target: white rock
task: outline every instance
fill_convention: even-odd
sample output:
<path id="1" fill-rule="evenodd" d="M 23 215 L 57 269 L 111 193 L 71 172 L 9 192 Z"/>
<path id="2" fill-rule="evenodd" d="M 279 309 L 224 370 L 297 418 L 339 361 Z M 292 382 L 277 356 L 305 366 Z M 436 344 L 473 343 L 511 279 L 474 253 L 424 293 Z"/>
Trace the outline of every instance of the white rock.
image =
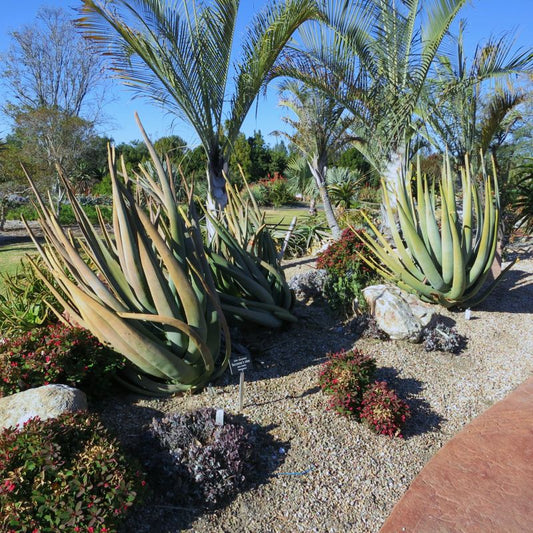
<path id="1" fill-rule="evenodd" d="M 65 385 L 55 384 L 42 386 L 11 395 L 0 399 L 0 429 L 24 424 L 29 419 L 37 416 L 42 420 L 56 417 L 63 413 L 87 409 L 87 401 L 85 393 L 78 389 Z"/>
<path id="2" fill-rule="evenodd" d="M 363 291 L 364 296 L 375 319 L 379 328 L 388 334 L 392 340 L 407 340 L 411 342 L 420 342 L 423 327 L 429 324 L 436 311 L 430 304 L 426 304 L 417 299 L 414 295 L 406 293 L 395 287 L 384 285 L 367 286 Z"/>

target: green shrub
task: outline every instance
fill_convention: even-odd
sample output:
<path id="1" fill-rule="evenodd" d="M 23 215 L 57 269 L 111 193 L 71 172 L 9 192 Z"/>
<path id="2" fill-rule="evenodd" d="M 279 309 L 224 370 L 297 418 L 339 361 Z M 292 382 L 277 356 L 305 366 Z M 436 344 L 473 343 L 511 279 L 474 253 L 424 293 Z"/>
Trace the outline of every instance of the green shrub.
<path id="1" fill-rule="evenodd" d="M 21 335 L 0 340 L 0 396 L 5 396 L 31 388 L 53 383 L 65 384 L 82 388 L 89 394 L 98 395 L 107 392 L 110 386 L 110 381 L 115 371 L 124 365 L 123 358 L 102 345 L 90 332 L 81 328 L 71 328 L 59 323 L 43 328 L 37 328 Z"/>
<path id="2" fill-rule="evenodd" d="M 9 209 L 6 218 L 9 220 L 20 220 L 21 216 L 22 216 L 29 221 L 37 220 L 37 213 L 33 206 L 29 204 L 25 204 Z M 76 219 L 70 204 L 62 204 L 60 209 L 59 222 L 63 225 L 71 225 L 76 224 Z M 98 221 L 96 209 L 95 205 L 84 205 L 83 209 L 87 215 L 92 224 L 96 224 Z M 106 222 L 111 222 L 112 218 L 112 206 L 99 206 L 103 216 Z"/>
<path id="3" fill-rule="evenodd" d="M 391 390 L 385 381 L 375 381 L 364 392 L 361 404 L 359 408 L 359 418 L 365 423 L 374 431 L 379 434 L 386 435 L 391 437 L 396 436 L 401 438 L 401 428 L 410 416 L 410 410 L 408 405 L 396 395 L 395 391 Z"/>
<path id="4" fill-rule="evenodd" d="M 0 293 L 0 335 L 9 336 L 52 323 L 58 320 L 45 301 L 53 305 L 56 310 L 62 308 L 46 285 L 38 276 L 26 257 L 20 260 L 20 265 L 14 274 L 0 274 L 2 289 Z M 43 265 L 41 259 L 35 259 L 37 266 L 42 274 L 46 276 L 50 283 L 54 282 L 52 276 Z"/>
<path id="5" fill-rule="evenodd" d="M 376 361 L 354 347 L 352 350 L 328 354 L 328 360 L 323 366 L 319 374 L 319 384 L 323 392 L 331 396 L 328 408 L 344 416 L 355 416 L 362 400 L 363 394 L 373 378 L 376 370 Z"/>
<path id="6" fill-rule="evenodd" d="M 366 303 L 361 290 L 376 281 L 376 274 L 360 257 L 359 253 L 369 253 L 357 234 L 362 234 L 365 230 L 355 230 L 347 227 L 342 233 L 341 238 L 333 243 L 323 252 L 318 255 L 316 266 L 320 269 L 325 269 L 328 275 L 324 289 L 325 295 L 331 307 L 343 313 L 347 314 L 351 312 L 353 300 L 357 298 L 361 310 L 365 311 Z"/>
<path id="7" fill-rule="evenodd" d="M 295 203 L 295 198 L 291 191 L 286 179 L 277 173 L 274 177 L 261 180 L 258 182 L 250 185 L 249 190 L 244 193 L 245 197 L 251 193 L 253 196 L 257 204 L 261 206 L 270 206 L 279 207 L 285 205 L 289 205 Z"/>
<path id="8" fill-rule="evenodd" d="M 20 220 L 22 216 L 28 221 L 32 221 L 37 220 L 37 212 L 31 204 L 23 204 L 12 208 L 8 209 L 6 216 L 6 220 Z"/>
<path id="9" fill-rule="evenodd" d="M 117 441 L 110 437 L 95 415 L 79 412 L 44 421 L 35 418 L 30 420 L 21 428 L 3 430 L 0 434 L 0 530 L 6 532 L 29 532 L 54 533 L 58 531 L 106 533 L 115 532 L 125 513 L 135 500 L 139 490 L 144 484 L 141 474 L 132 462 L 123 455 Z"/>

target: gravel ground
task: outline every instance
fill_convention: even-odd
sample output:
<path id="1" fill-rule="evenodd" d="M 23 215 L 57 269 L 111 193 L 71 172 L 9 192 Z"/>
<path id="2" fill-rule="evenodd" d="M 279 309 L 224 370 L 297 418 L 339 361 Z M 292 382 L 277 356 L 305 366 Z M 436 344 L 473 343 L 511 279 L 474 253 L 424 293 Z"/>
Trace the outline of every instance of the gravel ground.
<path id="1" fill-rule="evenodd" d="M 466 321 L 463 313 L 440 310 L 444 320 L 468 338 L 468 347 L 459 355 L 424 351 L 423 347 L 399 341 L 359 339 L 354 323 L 339 323 L 322 302 L 299 303 L 295 309 L 300 321 L 282 331 L 247 331 L 240 340 L 251 349 L 254 369 L 247 373 L 243 414 L 252 422 L 265 427 L 278 444 L 262 448 L 267 466 L 252 488 L 240 494 L 226 506 L 210 513 L 195 509 L 171 506 L 163 493 L 155 494 L 133 512 L 124 530 L 149 533 L 185 531 L 206 532 L 376 532 L 425 463 L 462 427 L 525 380 L 533 371 L 533 264 L 530 243 L 519 243 L 508 254 L 523 256 L 489 298 L 472 312 L 472 318 Z M 354 344 L 377 359 L 379 378 L 386 379 L 411 406 L 412 417 L 406 427 L 403 440 L 377 436 L 361 425 L 325 410 L 327 400 L 317 387 L 318 368 L 328 352 L 350 347 Z M 196 395 L 154 400 L 124 394 L 101 404 L 99 409 L 108 424 L 118 430 L 124 442 L 134 449 L 144 427 L 154 415 L 211 406 L 236 412 L 238 403 L 237 378 L 228 375 L 211 389 Z M 310 266 L 304 259 L 291 264 L 289 275 Z"/>

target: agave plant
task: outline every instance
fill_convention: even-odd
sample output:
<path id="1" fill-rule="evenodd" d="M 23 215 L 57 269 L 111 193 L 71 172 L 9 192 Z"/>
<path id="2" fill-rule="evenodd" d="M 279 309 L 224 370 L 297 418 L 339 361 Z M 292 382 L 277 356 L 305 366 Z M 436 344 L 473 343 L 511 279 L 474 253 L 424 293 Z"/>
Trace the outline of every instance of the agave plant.
<path id="1" fill-rule="evenodd" d="M 60 287 L 60 292 L 48 284 L 54 295 L 64 308 L 69 322 L 78 324 L 88 329 L 101 341 L 126 357 L 130 363 L 118 379 L 137 392 L 158 395 L 198 389 L 222 373 L 228 364 L 230 349 L 229 336 L 204 255 L 198 228 L 169 201 L 172 196 L 171 182 L 141 126 L 142 132 L 156 170 L 163 202 L 167 208 L 168 224 L 162 222 L 157 212 L 142 210 L 132 191 L 132 183 L 123 160 L 120 168 L 125 182 L 119 181 L 114 151 L 109 150 L 109 166 L 113 189 L 113 231 L 109 231 L 101 217 L 98 232 L 90 223 L 64 176 L 62 178 L 83 237 L 76 238 L 61 227 L 51 205 L 46 206 L 30 178 L 36 196 L 40 222 L 47 244 L 42 247 L 28 228 L 47 268 L 52 272 Z M 225 331 L 226 351 L 221 355 L 221 331 Z"/>
<path id="2" fill-rule="evenodd" d="M 449 161 L 444 165 L 437 195 L 434 184 L 431 188 L 418 169 L 416 179 L 416 198 L 411 188 L 411 179 L 406 180 L 397 188 L 399 228 L 395 221 L 387 187 L 382 183 L 384 202 L 395 248 L 383 236 L 367 216 L 366 219 L 376 238 L 361 233 L 361 238 L 376 255 L 383 264 L 364 257 L 365 261 L 384 277 L 400 287 L 416 294 L 423 300 L 440 304 L 446 307 L 476 303 L 474 299 L 484 284 L 492 266 L 496 251 L 500 213 L 499 195 L 495 167 L 492 178 L 483 170 L 484 193 L 483 197 L 472 178 L 467 157 L 465 168 L 461 170 L 462 192 L 462 205 L 459 204 Z"/>

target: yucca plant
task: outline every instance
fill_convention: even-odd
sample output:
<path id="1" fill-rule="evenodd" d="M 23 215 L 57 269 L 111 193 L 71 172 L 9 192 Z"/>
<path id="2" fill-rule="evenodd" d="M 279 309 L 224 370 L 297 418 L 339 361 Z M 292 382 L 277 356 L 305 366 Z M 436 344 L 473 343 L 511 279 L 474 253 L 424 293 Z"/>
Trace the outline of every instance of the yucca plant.
<path id="1" fill-rule="evenodd" d="M 400 287 L 416 294 L 424 301 L 438 303 L 446 307 L 474 304 L 476 296 L 484 284 L 492 266 L 496 251 L 500 213 L 499 193 L 494 165 L 492 178 L 483 170 L 484 195 L 472 179 L 467 157 L 465 167 L 461 170 L 462 192 L 462 204 L 459 203 L 449 160 L 444 165 L 437 192 L 434 185 L 430 187 L 418 168 L 416 178 L 416 197 L 412 189 L 410 176 L 397 187 L 398 209 L 398 225 L 394 217 L 387 187 L 382 183 L 382 188 L 386 212 L 395 248 L 383 236 L 367 216 L 366 220 L 377 238 L 362 233 L 361 238 L 380 260 L 381 265 L 369 257 L 362 258 L 384 277 Z"/>
<path id="2" fill-rule="evenodd" d="M 28 228 L 47 268 L 52 272 L 60 287 L 60 292 L 49 284 L 49 288 L 65 310 L 67 320 L 89 329 L 98 339 L 126 357 L 130 363 L 119 378 L 125 385 L 138 392 L 153 395 L 162 395 L 182 391 L 198 389 L 222 373 L 228 364 L 230 349 L 230 339 L 205 259 L 197 226 L 172 203 L 172 184 L 142 127 L 140 128 L 156 169 L 161 200 L 167 208 L 167 223 L 160 220 L 159 213 L 141 208 L 133 192 L 133 184 L 123 161 L 120 168 L 124 182 L 118 179 L 114 150 L 109 150 L 109 167 L 113 189 L 113 231 L 108 230 L 101 216 L 98 230 L 91 225 L 63 175 L 63 181 L 79 226 L 82 237 L 76 238 L 61 227 L 51 205 L 46 206 L 30 178 L 36 196 L 40 222 L 47 244 L 42 247 Z M 221 355 L 221 331 L 225 331 L 226 351 Z"/>

